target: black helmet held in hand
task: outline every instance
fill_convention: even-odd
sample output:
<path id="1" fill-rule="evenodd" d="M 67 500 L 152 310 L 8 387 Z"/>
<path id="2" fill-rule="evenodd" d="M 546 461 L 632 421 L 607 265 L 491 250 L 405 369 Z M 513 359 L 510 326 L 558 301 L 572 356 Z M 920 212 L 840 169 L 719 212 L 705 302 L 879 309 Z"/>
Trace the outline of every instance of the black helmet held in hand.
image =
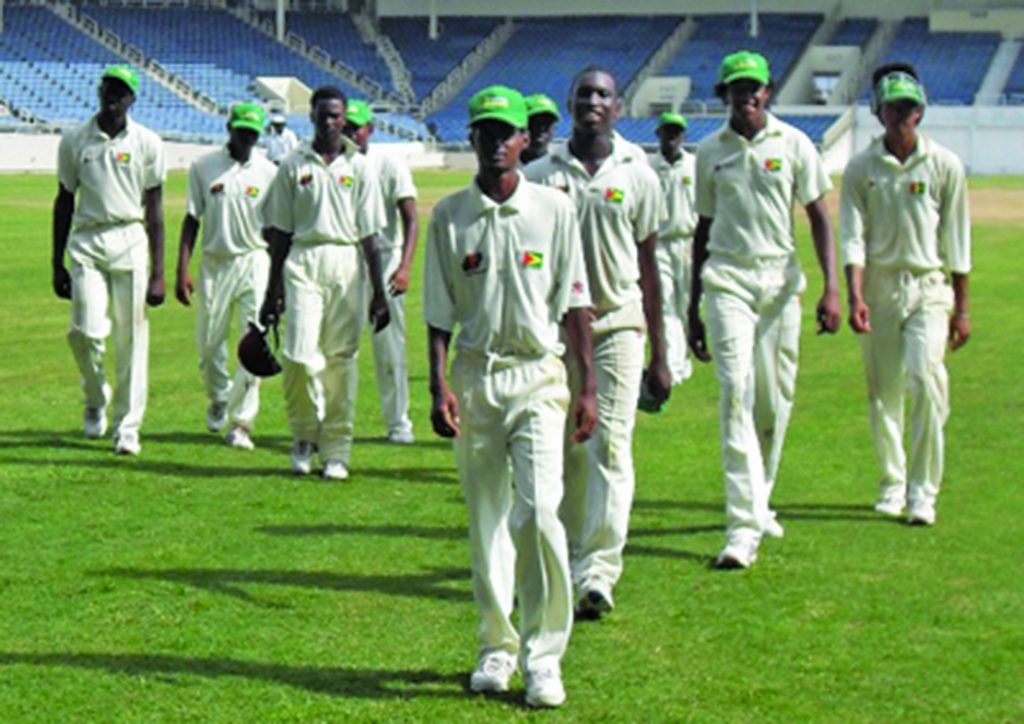
<path id="1" fill-rule="evenodd" d="M 254 322 L 249 322 L 248 329 L 239 342 L 237 353 L 240 364 L 250 373 L 258 377 L 271 377 L 281 372 L 282 368 L 272 351 L 267 339 L 267 330 L 261 330 Z M 276 339 L 276 326 L 274 330 Z"/>

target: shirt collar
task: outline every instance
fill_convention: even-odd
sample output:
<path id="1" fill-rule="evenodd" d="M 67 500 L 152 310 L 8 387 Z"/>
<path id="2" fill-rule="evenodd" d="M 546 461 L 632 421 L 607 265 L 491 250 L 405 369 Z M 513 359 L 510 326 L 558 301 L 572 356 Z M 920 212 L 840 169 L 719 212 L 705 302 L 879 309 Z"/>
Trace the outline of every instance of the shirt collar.
<path id="1" fill-rule="evenodd" d="M 470 195 L 473 205 L 474 214 L 478 216 L 491 213 L 496 213 L 500 215 L 511 215 L 519 213 L 523 197 L 523 189 L 528 182 L 521 170 L 517 170 L 517 185 L 512 195 L 502 203 L 497 203 L 483 192 L 474 178 L 470 183 Z"/>
<path id="2" fill-rule="evenodd" d="M 889 152 L 884 143 L 884 133 L 876 137 L 872 144 L 873 153 L 887 163 L 906 168 L 917 164 L 926 159 L 930 154 L 932 150 L 932 141 L 918 131 L 916 148 L 904 163 L 900 164 L 898 160 Z"/>
<path id="3" fill-rule="evenodd" d="M 605 159 L 600 168 L 599 173 L 608 167 L 625 163 L 631 163 L 641 160 L 646 161 L 646 154 L 640 148 L 623 137 L 617 131 L 612 130 L 612 152 L 609 157 Z M 581 161 L 573 155 L 569 148 L 570 138 L 556 144 L 550 152 L 553 159 L 563 164 L 583 168 Z"/>
<path id="4" fill-rule="evenodd" d="M 109 137 L 100 127 L 98 123 L 98 113 L 92 117 L 90 123 L 92 136 L 113 140 L 117 138 L 127 137 L 133 134 L 135 124 L 132 120 L 130 116 L 126 117 L 126 123 L 125 127 L 120 133 L 113 137 Z"/>
<path id="5" fill-rule="evenodd" d="M 342 153 L 335 159 L 335 163 L 339 158 L 345 158 L 351 161 L 359 152 L 358 148 L 355 143 L 346 137 L 342 138 Z M 303 143 L 298 147 L 305 156 L 310 159 L 315 159 L 325 166 L 323 159 L 319 153 L 314 149 L 312 140 Z"/>
<path id="6" fill-rule="evenodd" d="M 751 145 L 757 145 L 768 138 L 781 135 L 782 131 L 780 122 L 774 115 L 765 111 L 766 121 L 765 126 L 753 139 L 749 140 L 739 134 L 732 128 L 728 119 L 719 132 L 719 138 L 724 141 L 732 139 L 742 144 Z"/>
<path id="7" fill-rule="evenodd" d="M 251 151 L 249 158 L 246 162 L 242 163 L 239 162 L 231 155 L 229 146 L 226 142 L 222 147 L 221 150 L 224 159 L 231 164 L 237 165 L 243 168 L 247 168 L 253 163 L 253 155 L 255 151 Z"/>

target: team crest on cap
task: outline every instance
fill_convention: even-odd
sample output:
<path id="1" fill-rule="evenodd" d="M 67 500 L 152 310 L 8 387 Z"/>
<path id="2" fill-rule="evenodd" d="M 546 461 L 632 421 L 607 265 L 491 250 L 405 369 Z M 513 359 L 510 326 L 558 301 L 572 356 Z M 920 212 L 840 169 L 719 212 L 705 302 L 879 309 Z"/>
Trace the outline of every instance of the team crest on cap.
<path id="1" fill-rule="evenodd" d="M 353 176 L 343 175 L 338 178 L 339 183 L 342 187 L 349 188 L 353 186 L 354 181 Z"/>
<path id="2" fill-rule="evenodd" d="M 503 109 L 509 107 L 509 102 L 507 98 L 499 96 L 483 98 L 481 105 L 484 109 L 490 110 L 495 109 Z"/>
<path id="3" fill-rule="evenodd" d="M 212 185 L 209 192 L 213 195 L 217 195 L 224 192 L 224 184 L 219 182 Z"/>
<path id="4" fill-rule="evenodd" d="M 922 181 L 915 181 L 910 183 L 908 187 L 911 194 L 920 196 L 925 194 L 927 190 L 926 183 Z"/>
<path id="5" fill-rule="evenodd" d="M 623 204 L 625 193 L 623 189 L 609 187 L 605 190 L 604 199 L 610 203 L 619 204 Z"/>
<path id="6" fill-rule="evenodd" d="M 772 158 L 764 160 L 764 170 L 774 173 L 780 172 L 782 169 L 782 159 L 776 158 Z"/>
<path id="7" fill-rule="evenodd" d="M 525 251 L 522 256 L 521 261 L 523 268 L 531 268 L 538 269 L 543 267 L 543 253 L 535 251 Z"/>

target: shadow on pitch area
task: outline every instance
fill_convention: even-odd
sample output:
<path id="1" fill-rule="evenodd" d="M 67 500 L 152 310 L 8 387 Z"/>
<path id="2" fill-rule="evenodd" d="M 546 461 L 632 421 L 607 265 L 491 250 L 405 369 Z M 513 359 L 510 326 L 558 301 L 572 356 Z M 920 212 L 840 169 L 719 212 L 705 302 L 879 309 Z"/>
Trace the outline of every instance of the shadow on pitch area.
<path id="1" fill-rule="evenodd" d="M 237 677 L 287 686 L 323 695 L 376 699 L 444 698 L 464 697 L 466 688 L 465 674 L 447 674 L 425 669 L 396 670 L 335 667 L 291 666 L 224 658 L 205 658 L 152 654 L 54 653 L 30 653 L 0 652 L 0 666 L 26 665 L 46 667 L 67 667 L 129 675 L 197 676 L 214 679 Z"/>
<path id="2" fill-rule="evenodd" d="M 350 591 L 373 592 L 396 596 L 429 598 L 435 600 L 466 602 L 473 598 L 469 589 L 470 573 L 468 569 L 440 568 L 427 573 L 400 575 L 366 575 L 320 571 L 214 569 L 176 569 L 150 570 L 126 568 L 110 568 L 91 571 L 93 576 L 111 576 L 136 580 L 154 580 L 178 583 L 215 593 L 226 595 L 267 608 L 287 608 L 281 603 L 263 600 L 245 590 L 244 586 L 289 586 L 334 591 Z"/>
<path id="3" fill-rule="evenodd" d="M 789 520 L 838 521 L 851 521 L 881 523 L 901 523 L 900 519 L 881 515 L 873 510 L 873 506 L 861 504 L 805 503 L 790 504 L 773 506 L 779 514 L 782 521 Z"/>
<path id="4" fill-rule="evenodd" d="M 714 502 L 690 501 L 660 500 L 654 500 L 636 499 L 633 504 L 633 510 L 638 511 L 688 510 L 695 511 L 707 511 L 722 512 L 724 509 L 724 503 Z"/>
<path id="5" fill-rule="evenodd" d="M 256 532 L 274 536 L 309 536 L 360 535 L 419 538 L 429 540 L 468 540 L 468 531 L 463 527 L 440 527 L 385 525 L 352 525 L 328 524 L 311 526 L 263 526 L 255 528 Z"/>

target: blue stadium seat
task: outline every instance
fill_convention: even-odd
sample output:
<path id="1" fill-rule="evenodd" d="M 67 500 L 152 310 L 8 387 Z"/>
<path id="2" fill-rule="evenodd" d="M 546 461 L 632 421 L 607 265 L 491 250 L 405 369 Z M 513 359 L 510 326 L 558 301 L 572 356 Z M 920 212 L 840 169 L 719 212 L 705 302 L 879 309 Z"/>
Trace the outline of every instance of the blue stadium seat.
<path id="1" fill-rule="evenodd" d="M 877 20 L 869 18 L 846 18 L 841 23 L 829 41 L 829 45 L 837 45 L 863 47 L 875 31 L 877 27 Z"/>
<path id="2" fill-rule="evenodd" d="M 318 46 L 324 50 L 332 57 L 346 64 L 361 74 L 375 81 L 384 88 L 393 88 L 390 70 L 373 45 L 363 42 L 349 16 L 345 14 L 334 12 L 293 12 L 288 15 L 288 29 L 303 38 L 307 43 Z"/>

